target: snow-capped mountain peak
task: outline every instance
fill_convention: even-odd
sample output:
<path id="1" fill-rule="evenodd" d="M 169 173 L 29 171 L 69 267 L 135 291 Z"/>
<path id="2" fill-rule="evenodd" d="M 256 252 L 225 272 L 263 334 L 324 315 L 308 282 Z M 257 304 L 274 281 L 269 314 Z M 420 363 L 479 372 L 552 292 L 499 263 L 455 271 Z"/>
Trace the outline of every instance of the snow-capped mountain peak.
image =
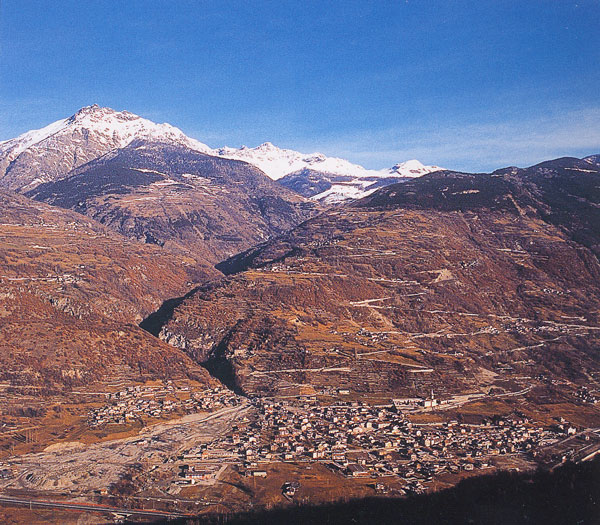
<path id="1" fill-rule="evenodd" d="M 70 117 L 55 122 L 43 128 L 27 132 L 15 138 L 0 143 L 0 186 L 16 190 L 29 190 L 41 183 L 62 178 L 72 169 L 92 160 L 114 149 L 124 147 L 135 139 L 147 139 L 174 142 L 207 154 L 212 151 L 207 145 L 188 137 L 179 129 L 166 123 L 158 124 L 126 111 L 118 111 L 95 104 L 82 108 Z"/>
<path id="2" fill-rule="evenodd" d="M 12 154 L 13 158 L 31 146 L 51 136 L 65 128 L 68 124 L 70 119 L 63 119 L 36 130 L 31 130 L 20 135 L 13 139 L 11 139 L 0 142 L 0 153 L 10 152 Z"/>
<path id="3" fill-rule="evenodd" d="M 396 164 L 392 168 L 380 170 L 370 170 L 341 158 L 328 157 L 321 153 L 304 154 L 293 150 L 279 148 L 268 141 L 254 148 L 243 146 L 239 149 L 227 147 L 213 150 L 213 155 L 244 161 L 257 166 L 271 178 L 279 181 L 284 185 L 311 199 L 332 203 L 362 197 L 382 186 L 407 179 L 421 176 L 427 173 L 441 169 L 436 166 L 426 166 L 417 160 L 411 160 Z"/>
<path id="4" fill-rule="evenodd" d="M 307 154 L 292 150 L 280 148 L 269 142 L 265 142 L 253 149 L 243 145 L 239 148 L 224 147 L 212 150 L 213 155 L 245 161 L 258 167 L 274 180 L 278 179 L 301 170 L 306 169 L 338 175 L 366 178 L 375 177 L 379 178 L 388 176 L 399 177 L 416 177 L 442 168 L 435 166 L 426 166 L 417 160 L 411 160 L 396 164 L 392 168 L 380 170 L 370 170 L 341 158 L 330 157 L 318 152 Z"/>
<path id="5" fill-rule="evenodd" d="M 95 104 L 81 109 L 68 119 L 69 123 L 78 127 L 117 137 L 124 147 L 135 138 L 143 138 L 178 142 L 195 150 L 207 153 L 212 150 L 206 145 L 187 136 L 179 129 L 167 123 L 158 124 L 127 111 L 117 111 Z"/>
<path id="6" fill-rule="evenodd" d="M 386 173 L 387 173 L 391 176 L 412 177 L 419 177 L 425 174 L 443 169 L 437 166 L 426 166 L 416 159 L 412 159 L 404 162 L 398 163 L 388 170 L 381 170 Z"/>
<path id="7" fill-rule="evenodd" d="M 263 143 L 256 148 L 256 150 L 262 151 L 266 151 L 279 150 L 273 143 L 267 141 Z"/>
<path id="8" fill-rule="evenodd" d="M 271 178 L 307 197 L 330 202 L 361 197 L 379 187 L 412 177 L 417 177 L 439 169 L 435 166 L 425 166 L 416 160 L 410 160 L 382 170 L 370 170 L 341 158 L 327 156 L 320 152 L 304 153 L 289 149 L 280 148 L 270 142 L 265 142 L 254 148 L 243 146 L 239 148 L 224 147 L 215 149 L 187 136 L 179 129 L 167 123 L 158 124 L 127 111 L 118 111 L 95 104 L 80 109 L 70 117 L 55 122 L 43 128 L 27 132 L 15 138 L 0 143 L 0 187 L 20 191 L 31 190 L 41 183 L 58 180 L 66 176 L 71 170 L 114 150 L 124 147 L 136 139 L 173 142 L 210 155 L 244 161 L 257 167 Z"/>
<path id="9" fill-rule="evenodd" d="M 116 139 L 121 148 L 136 138 L 151 138 L 177 141 L 193 149 L 204 152 L 210 152 L 210 147 L 194 139 L 187 137 L 181 130 L 167 123 L 157 124 L 127 111 L 118 111 L 95 104 L 82 108 L 70 117 L 55 122 L 41 129 L 29 131 L 11 140 L 0 142 L 0 153 L 9 153 L 14 158 L 27 149 L 48 139 L 57 134 L 86 130 L 87 133 L 94 132 L 106 138 Z"/>
<path id="10" fill-rule="evenodd" d="M 361 166 L 340 158 L 328 157 L 321 153 L 304 154 L 293 150 L 279 148 L 268 141 L 254 148 L 243 147 L 237 148 L 226 147 L 213 150 L 213 154 L 222 157 L 245 161 L 258 167 L 273 179 L 277 180 L 291 173 L 304 169 L 310 169 L 333 174 L 359 176 L 382 175 L 376 171 L 366 169 Z"/>

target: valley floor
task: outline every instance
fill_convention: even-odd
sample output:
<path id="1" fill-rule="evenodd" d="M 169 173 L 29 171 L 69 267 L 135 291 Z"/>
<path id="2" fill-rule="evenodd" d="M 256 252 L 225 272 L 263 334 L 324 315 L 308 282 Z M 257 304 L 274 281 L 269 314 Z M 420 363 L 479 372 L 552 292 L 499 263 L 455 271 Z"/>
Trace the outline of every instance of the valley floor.
<path id="1" fill-rule="evenodd" d="M 594 427 L 572 425 L 554 415 L 544 423 L 518 410 L 527 410 L 533 387 L 506 398 L 466 396 L 439 407 L 396 408 L 394 403 L 370 403 L 354 401 L 325 402 L 310 395 L 292 399 L 228 398 L 227 405 L 146 426 L 132 436 L 87 444 L 67 441 L 46 447 L 43 451 L 6 457 L 0 465 L 0 503 L 7 509 L 27 507 L 38 517 L 62 523 L 80 520 L 82 511 L 89 523 L 104 523 L 118 515 L 129 515 L 137 520 L 154 520 L 161 512 L 167 517 L 240 513 L 253 508 L 269 509 L 289 506 L 322 504 L 376 496 L 390 498 L 435 492 L 454 486 L 464 479 L 502 471 L 529 472 L 540 466 L 551 470 L 569 460 L 576 462 L 588 461 L 600 451 L 600 411 L 596 405 L 580 406 L 586 420 L 596 423 Z M 6 521 L 17 510 L 5 510 Z M 557 413 L 566 413 L 564 407 L 554 407 Z"/>

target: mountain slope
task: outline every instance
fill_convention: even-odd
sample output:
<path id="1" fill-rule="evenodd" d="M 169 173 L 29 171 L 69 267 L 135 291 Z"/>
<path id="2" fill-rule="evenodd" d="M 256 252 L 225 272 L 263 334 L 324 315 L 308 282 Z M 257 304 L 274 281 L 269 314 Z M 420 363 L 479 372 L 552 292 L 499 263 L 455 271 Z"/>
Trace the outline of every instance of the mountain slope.
<path id="1" fill-rule="evenodd" d="M 315 205 L 272 181 L 256 168 L 246 163 L 207 155 L 177 143 L 136 139 L 126 146 L 74 170 L 63 180 L 42 184 L 27 194 L 36 199 L 76 211 L 89 216 L 124 235 L 149 243 L 157 244 L 170 251 L 192 257 L 201 263 L 214 263 L 287 230 L 315 213 Z"/>
<path id="2" fill-rule="evenodd" d="M 356 206 L 391 208 L 396 207 L 434 209 L 442 211 L 467 211 L 485 207 L 491 210 L 512 210 L 524 215 L 534 212 L 539 214 L 544 220 L 561 228 L 573 239 L 591 249 L 600 256 L 599 234 L 600 230 L 600 166 L 585 159 L 561 158 L 526 168 L 507 168 L 498 170 L 489 175 L 468 174 L 445 171 L 436 172 L 421 179 L 408 182 L 402 188 L 396 185 L 387 187 L 361 201 Z"/>
<path id="3" fill-rule="evenodd" d="M 520 389 L 520 378 L 548 377 L 571 384 L 585 384 L 598 370 L 596 346 L 600 341 L 600 263 L 594 252 L 600 232 L 593 227 L 600 199 L 596 192 L 600 179 L 600 170 L 580 172 L 581 160 L 562 159 L 525 170 L 506 170 L 487 175 L 440 172 L 385 188 L 353 204 L 332 209 L 285 234 L 217 266 L 231 276 L 225 281 L 201 288 L 178 306 L 162 328 L 161 337 L 178 345 L 245 392 L 278 394 L 332 393 L 332 384 L 360 397 L 427 395 L 432 388 L 444 396 L 467 392 L 510 391 Z"/>
<path id="4" fill-rule="evenodd" d="M 180 352 L 150 337 L 134 324 L 161 304 L 165 297 L 180 294 L 188 288 L 190 261 L 178 260 L 156 247 L 133 242 L 76 213 L 35 202 L 14 194 L 0 192 L 0 357 L 2 385 L 0 397 L 8 385 L 21 389 L 33 388 L 49 393 L 76 385 L 86 385 L 109 378 L 197 377 L 208 381 L 207 375 Z M 20 403 L 20 395 L 13 395 L 8 401 Z"/>
<path id="5" fill-rule="evenodd" d="M 203 274 L 192 258 L 175 257 L 157 247 L 132 241 L 77 213 L 34 201 L 15 194 L 0 192 L 0 282 L 5 286 L 18 286 L 21 291 L 33 294 L 76 317 L 108 317 L 121 322 L 137 322 L 158 307 L 165 298 L 183 294 L 195 280 L 204 280 L 220 274 L 207 265 Z"/>
<path id="6" fill-rule="evenodd" d="M 69 118 L 55 122 L 39 130 L 30 131 L 10 140 L 0 142 L 0 188 L 21 191 L 31 190 L 41 183 L 60 180 L 71 170 L 96 158 L 114 149 L 123 147 L 136 138 L 143 138 L 169 140 L 199 151 L 210 151 L 207 146 L 186 136 L 178 129 L 168 124 L 157 124 L 126 111 L 119 112 L 93 105 L 81 109 Z"/>

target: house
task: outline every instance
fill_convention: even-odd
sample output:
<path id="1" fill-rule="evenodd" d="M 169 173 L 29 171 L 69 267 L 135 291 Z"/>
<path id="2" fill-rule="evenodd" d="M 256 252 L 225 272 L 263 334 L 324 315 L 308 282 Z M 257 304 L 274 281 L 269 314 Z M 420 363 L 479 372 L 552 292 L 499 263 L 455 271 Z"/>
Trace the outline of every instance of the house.
<path id="1" fill-rule="evenodd" d="M 366 463 L 370 461 L 371 458 L 367 452 L 352 452 L 347 455 L 348 459 L 349 459 L 361 465 L 366 465 Z"/>
<path id="2" fill-rule="evenodd" d="M 296 481 L 292 481 L 290 482 L 285 482 L 282 486 L 282 494 L 287 497 L 291 497 L 295 495 L 296 491 L 300 488 L 300 483 Z"/>
<path id="3" fill-rule="evenodd" d="M 195 470 L 188 473 L 186 477 L 194 481 L 199 480 L 205 480 L 212 479 L 214 476 L 214 472 L 209 471 L 205 470 Z"/>
<path id="4" fill-rule="evenodd" d="M 368 477 L 369 473 L 368 469 L 364 466 L 356 463 L 352 463 L 347 466 L 347 472 L 349 476 L 354 477 Z"/>

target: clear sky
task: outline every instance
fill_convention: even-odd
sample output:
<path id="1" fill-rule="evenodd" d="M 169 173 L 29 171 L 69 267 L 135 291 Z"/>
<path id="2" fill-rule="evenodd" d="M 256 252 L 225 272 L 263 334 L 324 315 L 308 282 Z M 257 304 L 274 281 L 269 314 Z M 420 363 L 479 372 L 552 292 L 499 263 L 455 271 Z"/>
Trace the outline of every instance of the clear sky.
<path id="1" fill-rule="evenodd" d="M 211 146 L 254 146 L 268 140 L 282 147 L 339 156 L 372 168 L 382 168 L 412 158 L 454 169 L 487 170 L 509 165 L 527 165 L 556 156 L 600 153 L 600 0 L 330 0 L 326 1 L 128 0 L 0 0 L 0 141 L 70 115 L 80 107 L 93 103 L 134 112 L 155 121 L 170 123 Z"/>

